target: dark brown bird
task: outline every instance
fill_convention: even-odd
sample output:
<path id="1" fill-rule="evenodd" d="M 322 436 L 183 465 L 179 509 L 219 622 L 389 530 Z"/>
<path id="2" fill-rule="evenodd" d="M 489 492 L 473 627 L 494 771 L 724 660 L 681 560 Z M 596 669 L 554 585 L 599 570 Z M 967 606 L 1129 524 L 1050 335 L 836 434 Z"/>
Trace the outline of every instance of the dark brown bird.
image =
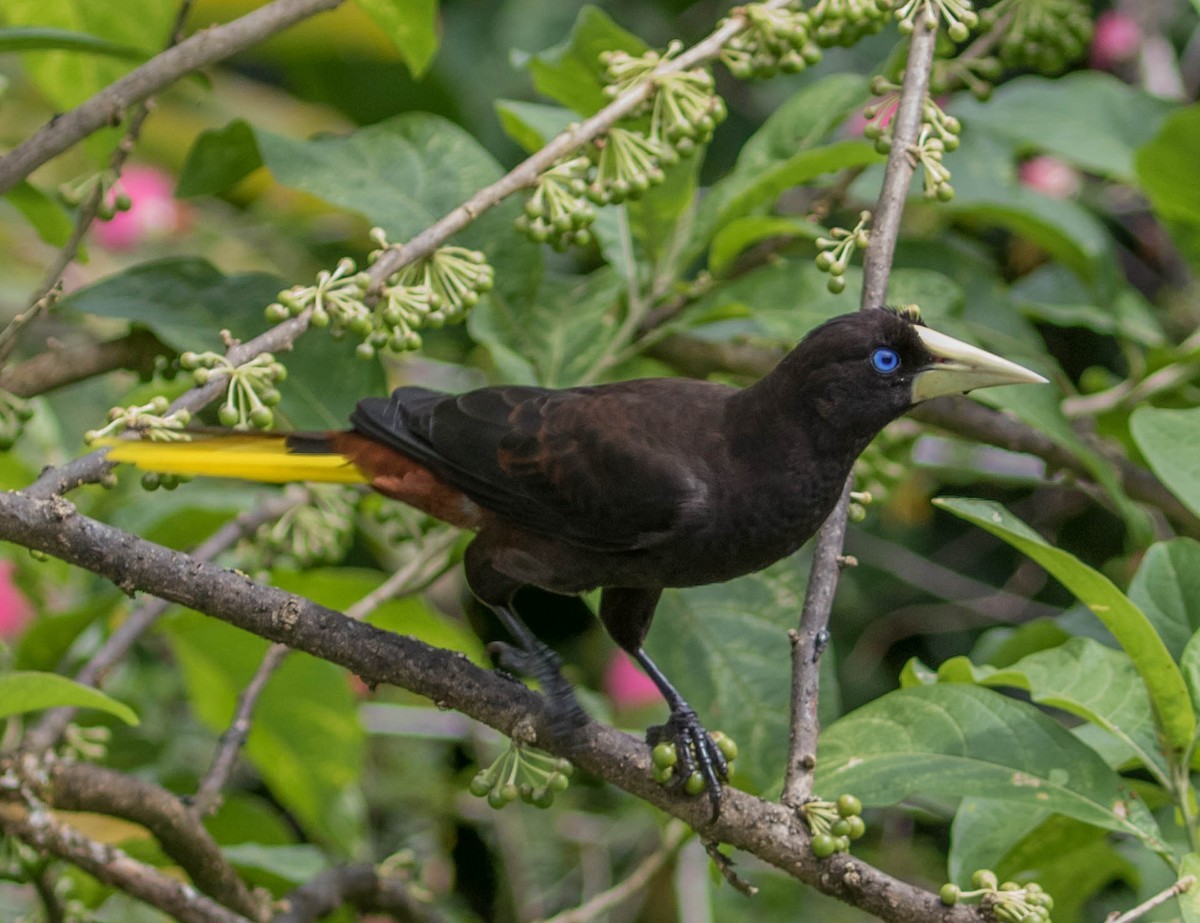
<path id="1" fill-rule="evenodd" d="M 473 593 L 496 613 L 521 646 L 507 661 L 537 677 L 564 721 L 582 717 L 552 653 L 533 636 L 513 610 L 513 596 L 524 585 L 569 595 L 602 587 L 599 617 L 614 640 L 640 663 L 666 698 L 671 716 L 651 737 L 676 742 L 683 780 L 697 767 L 705 778 L 716 814 L 726 762 L 691 708 L 642 648 L 662 589 L 720 582 L 761 569 L 797 550 L 829 515 L 856 457 L 884 426 L 921 400 L 986 386 L 1046 381 L 1023 367 L 932 330 L 900 312 L 877 308 L 834 318 L 815 329 L 767 375 L 746 389 L 689 379 L 648 379 L 560 390 L 501 385 L 454 396 L 417 387 L 400 387 L 388 398 L 367 398 L 358 404 L 347 431 L 281 436 L 242 436 L 176 444 L 122 442 L 111 448 L 110 458 L 162 473 L 211 474 L 274 481 L 302 479 L 367 482 L 380 492 L 477 534 L 465 553 L 465 574 Z"/>

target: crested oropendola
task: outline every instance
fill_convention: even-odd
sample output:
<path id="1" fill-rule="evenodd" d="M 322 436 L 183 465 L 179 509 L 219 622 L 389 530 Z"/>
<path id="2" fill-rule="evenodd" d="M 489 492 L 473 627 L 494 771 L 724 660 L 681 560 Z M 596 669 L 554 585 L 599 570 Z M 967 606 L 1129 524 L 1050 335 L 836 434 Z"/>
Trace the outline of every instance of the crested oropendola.
<path id="1" fill-rule="evenodd" d="M 663 588 L 716 583 L 758 570 L 796 551 L 829 516 L 857 455 L 886 424 L 925 399 L 996 385 L 1045 382 L 1045 378 L 1009 361 L 930 329 L 908 312 L 872 309 L 833 318 L 812 331 L 766 375 L 745 389 L 687 378 L 646 379 L 556 390 L 529 386 L 494 386 L 456 395 L 411 386 L 358 402 L 348 430 L 284 435 L 231 435 L 177 443 L 113 442 L 108 458 L 160 473 L 237 477 L 272 482 L 302 480 L 368 483 L 376 490 L 476 534 L 465 553 L 466 580 L 476 596 L 494 611 L 519 643 L 523 655 L 508 660 L 538 677 L 559 715 L 569 721 L 581 715 L 553 655 L 521 622 L 511 604 L 518 589 L 530 585 L 563 595 L 601 588 L 599 617 L 614 640 L 643 666 L 670 706 L 670 718 L 653 736 L 676 742 L 684 780 L 697 767 L 706 781 L 716 816 L 726 761 L 688 704 L 648 656 L 642 646 Z"/>

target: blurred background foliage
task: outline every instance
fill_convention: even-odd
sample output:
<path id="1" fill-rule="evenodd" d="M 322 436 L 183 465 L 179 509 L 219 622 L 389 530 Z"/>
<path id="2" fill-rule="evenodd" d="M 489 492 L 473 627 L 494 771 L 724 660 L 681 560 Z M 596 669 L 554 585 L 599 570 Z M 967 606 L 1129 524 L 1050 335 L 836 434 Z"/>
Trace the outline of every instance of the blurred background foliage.
<path id="1" fill-rule="evenodd" d="M 931 325 L 1039 369 L 1055 386 L 981 395 L 1083 460 L 1090 483 L 1048 472 L 1042 461 L 898 422 L 865 455 L 859 482 L 876 496 L 846 542 L 860 566 L 845 571 L 836 602 L 822 704 L 824 723 L 898 688 L 937 681 L 927 670 L 962 656 L 999 669 L 1080 638 L 1112 643 L 1104 628 L 1048 573 L 998 538 L 929 504 L 935 494 L 960 493 L 994 500 L 1122 588 L 1135 576 L 1176 599 L 1177 659 L 1197 626 L 1192 545 L 1160 545 L 1153 572 L 1145 552 L 1155 539 L 1197 534 L 1200 511 L 1200 296 L 1200 183 L 1200 38 L 1192 5 L 1096 3 L 1094 40 L 1054 76 L 1009 66 L 987 102 L 958 90 L 940 101 L 964 125 L 959 149 L 945 155 L 956 195 L 946 204 L 912 197 L 888 297 L 919 303 Z M 183 391 L 176 353 L 220 348 L 220 329 L 246 339 L 264 329 L 263 306 L 347 255 L 364 264 L 376 223 L 402 241 L 514 163 L 577 115 L 565 110 L 587 87 L 587 48 L 699 40 L 723 14 L 721 4 L 672 0 L 583 4 L 411 0 L 396 42 L 362 6 L 348 2 L 159 95 L 122 182 L 134 208 L 96 226 L 66 277 L 68 298 L 21 343 L 15 366 L 44 350 L 149 330 L 167 360 L 30 395 L 33 415 L 0 463 L 0 487 L 23 488 L 43 465 L 72 459 L 109 409 Z M 357 398 L 405 382 L 457 390 L 496 380 L 563 385 L 648 374 L 712 374 L 737 383 L 823 318 L 855 308 L 860 269 L 851 264 L 840 296 L 813 264 L 816 236 L 852 226 L 877 193 L 882 159 L 861 136 L 871 74 L 894 72 L 899 36 L 891 25 L 799 74 L 743 83 L 716 68 L 729 116 L 701 156 L 683 163 L 646 200 L 600 214 L 591 245 L 562 254 L 528 243 L 509 229 L 520 205 L 511 202 L 461 236 L 495 265 L 498 285 L 462 325 L 422 331 L 422 351 L 361 363 L 351 343 L 310 333 L 291 355 L 276 422 L 287 427 L 338 426 Z M 660 842 L 666 821 L 657 811 L 585 777 L 544 816 L 523 805 L 492 812 L 465 784 L 501 750 L 496 736 L 396 689 L 369 689 L 337 668 L 295 653 L 269 684 L 242 764 L 210 828 L 249 880 L 282 892 L 336 859 L 402 856 L 445 919 L 528 920 L 551 915 L 615 884 Z M 1035 876 L 1059 899 L 1055 920 L 1094 920 L 1164 888 L 1171 873 L 1148 849 L 1078 818 L 923 792 L 900 807 L 873 807 L 858 854 L 898 876 L 933 886 L 986 865 Z M 786 746 L 788 645 L 808 567 L 805 552 L 760 577 L 667 595 L 649 648 L 711 724 L 739 738 L 739 786 L 777 794 Z M 302 554 L 290 537 L 262 535 L 228 562 L 328 605 L 346 607 L 416 560 L 420 592 L 376 609 L 373 622 L 485 660 L 480 640 L 499 633 L 469 601 L 453 562 L 456 546 L 437 526 L 370 500 L 320 508 Z M 105 691 L 139 711 L 140 726 L 85 714 L 112 732 L 103 761 L 191 793 L 267 643 L 194 613 L 173 611 L 106 680 Z M 0 53 L 0 146 L 11 147 L 163 46 L 177 5 L 167 0 L 5 2 L 0 23 L 66 29 L 109 41 L 121 54 L 61 50 Z M 6 545 L 0 571 L 0 625 L 8 668 L 73 673 L 137 603 L 98 578 Z M 751 903 L 712 876 L 694 839 L 608 920 L 856 920 L 864 917 L 750 860 L 739 867 L 762 891 Z M 0 320 L 20 311 L 70 230 L 71 212 L 55 191 L 104 166 L 120 131 L 106 130 L 53 161 L 0 202 Z M 636 730 L 666 714 L 583 607 L 531 594 L 521 602 L 536 630 L 558 648 L 596 713 Z M 265 495 L 262 487 L 197 482 L 148 496 L 127 471 L 114 489 L 86 488 L 72 498 L 89 514 L 173 547 L 188 548 Z M 1124 493 L 1114 458 L 1150 466 L 1186 508 L 1172 520 Z M 99 920 L 156 920 L 157 916 L 66 867 L 72 898 Z M 92 834 L 162 864 L 145 832 L 98 819 Z M 189 27 L 236 18 L 258 5 L 248 0 L 196 0 Z M 28 886 L 0 884 L 0 918 L 33 912 Z M 630 327 L 633 304 L 658 324 Z"/>

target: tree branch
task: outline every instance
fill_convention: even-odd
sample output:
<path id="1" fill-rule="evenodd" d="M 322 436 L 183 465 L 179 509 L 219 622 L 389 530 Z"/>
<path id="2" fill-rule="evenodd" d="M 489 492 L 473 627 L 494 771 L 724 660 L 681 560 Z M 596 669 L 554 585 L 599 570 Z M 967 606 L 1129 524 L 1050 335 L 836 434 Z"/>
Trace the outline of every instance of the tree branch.
<path id="1" fill-rule="evenodd" d="M 281 901 L 283 909 L 272 918 L 272 923 L 314 923 L 340 907 L 349 904 L 362 910 L 387 913 L 400 923 L 444 923 L 444 916 L 414 898 L 405 877 L 385 874 L 373 866 L 364 863 L 337 867 L 321 873 L 311 881 L 295 889 Z"/>
<path id="2" fill-rule="evenodd" d="M 813 857 L 805 827 L 790 809 L 735 790 L 727 791 L 719 821 L 711 823 L 708 802 L 664 789 L 652 780 L 649 755 L 641 740 L 594 722 L 555 736 L 553 716 L 542 698 L 523 686 L 476 667 L 462 654 L 433 648 L 413 638 L 389 633 L 278 589 L 257 585 L 246 576 L 205 563 L 80 515 L 69 502 L 59 497 L 44 500 L 13 492 L 0 494 L 0 537 L 49 554 L 103 576 L 130 592 L 139 588 L 206 613 L 258 635 L 342 665 L 373 683 L 388 682 L 425 696 L 441 707 L 453 708 L 509 735 L 519 723 L 532 730 L 536 745 L 554 753 L 692 825 L 707 837 L 752 853 L 810 885 L 890 921 L 926 921 L 934 918 L 951 923 L 977 923 L 983 918 L 967 907 L 944 908 L 933 894 L 893 878 L 848 855 L 821 861 Z"/>
<path id="3" fill-rule="evenodd" d="M 98 129 L 120 123 L 129 108 L 193 71 L 229 57 L 250 46 L 309 17 L 336 8 L 343 0 L 277 0 L 227 24 L 203 30 L 156 56 L 67 113 L 55 116 L 39 131 L 0 159 L 0 194 L 10 189 L 40 166 Z"/>
<path id="4" fill-rule="evenodd" d="M 156 356 L 173 353 L 172 349 L 164 344 L 149 329 L 138 327 L 123 336 L 104 342 L 49 349 L 23 362 L 0 369 L 0 387 L 19 397 L 30 398 L 115 370 L 122 369 L 148 375 L 154 371 Z"/>

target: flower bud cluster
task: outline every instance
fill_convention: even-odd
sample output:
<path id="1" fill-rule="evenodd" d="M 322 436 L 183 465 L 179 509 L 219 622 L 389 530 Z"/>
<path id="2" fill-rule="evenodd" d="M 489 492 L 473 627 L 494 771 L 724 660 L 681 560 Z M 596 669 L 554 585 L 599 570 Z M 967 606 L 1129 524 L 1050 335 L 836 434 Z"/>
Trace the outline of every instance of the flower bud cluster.
<path id="1" fill-rule="evenodd" d="M 59 196 L 66 205 L 76 208 L 96 195 L 95 213 L 98 218 L 105 220 L 112 219 L 118 211 L 126 211 L 131 207 L 132 201 L 126 192 L 121 191 L 112 196 L 110 192 L 119 179 L 118 173 L 110 168 L 96 173 L 89 174 L 61 184 L 58 190 Z"/>
<path id="2" fill-rule="evenodd" d="M 99 429 L 86 431 L 84 441 L 89 444 L 103 438 L 115 436 L 129 429 L 140 431 L 152 441 L 183 441 L 189 438 L 183 431 L 192 418 L 190 412 L 184 408 L 168 414 L 169 403 L 166 397 L 157 396 L 146 404 L 126 407 L 112 407 L 108 412 L 106 425 Z"/>
<path id="3" fill-rule="evenodd" d="M 850 231 L 839 227 L 831 229 L 831 238 L 817 238 L 816 245 L 820 251 L 814 261 L 818 269 L 831 275 L 826 286 L 831 293 L 838 294 L 844 290 L 846 285 L 844 275 L 856 250 L 865 250 L 869 243 L 869 232 L 866 228 L 872 218 L 870 211 L 862 211 L 857 224 Z"/>
<path id="4" fill-rule="evenodd" d="M 228 379 L 225 402 L 218 410 L 218 419 L 223 426 L 239 430 L 254 428 L 268 429 L 275 423 L 272 408 L 280 402 L 281 394 L 275 385 L 287 379 L 286 368 L 269 353 L 261 353 L 243 364 L 235 366 L 223 355 L 213 352 L 196 353 L 189 351 L 179 355 L 180 368 L 190 371 L 198 387 L 223 378 Z"/>
<path id="5" fill-rule="evenodd" d="M 985 28 L 998 27 L 1005 29 L 995 49 L 1002 64 L 1009 68 L 1032 69 L 1048 75 L 1060 74 L 1073 62 L 1081 58 L 1089 47 L 1093 27 L 1089 4 L 1079 0 L 1002 0 L 981 13 L 981 20 Z"/>
<path id="6" fill-rule="evenodd" d="M 798 812 L 806 823 L 812 836 L 811 846 L 814 856 L 819 859 L 826 859 L 838 852 L 845 853 L 849 851 L 851 842 L 862 837 L 867 829 L 861 816 L 862 802 L 852 794 L 843 794 L 834 802 L 815 800 L 806 802 L 798 808 Z"/>
<path id="7" fill-rule="evenodd" d="M 979 16 L 973 11 L 971 0 L 908 0 L 895 10 L 895 14 L 899 22 L 899 29 L 902 34 L 911 34 L 917 23 L 918 17 L 923 17 L 928 28 L 936 28 L 940 19 L 945 20 L 948 37 L 955 42 L 964 42 L 972 30 L 979 25 Z"/>
<path id="8" fill-rule="evenodd" d="M 533 193 L 525 204 L 523 215 L 516 220 L 516 228 L 536 243 L 548 243 L 556 250 L 561 251 L 572 245 L 585 246 L 593 240 L 590 228 L 595 219 L 596 211 L 586 198 L 591 162 L 587 157 L 577 156 L 561 162 L 540 175 Z"/>
<path id="9" fill-rule="evenodd" d="M 779 73 L 797 73 L 821 60 L 821 50 L 812 36 L 814 23 L 806 11 L 787 8 L 773 8 L 761 3 L 752 3 L 743 7 L 742 12 L 747 24 L 745 29 L 729 40 L 718 55 L 732 75 L 740 79 L 769 78 Z"/>
<path id="10" fill-rule="evenodd" d="M 0 451 L 6 451 L 14 445 L 24 430 L 24 424 L 32 418 L 33 412 L 26 401 L 8 391 L 0 389 Z"/>
<path id="11" fill-rule="evenodd" d="M 472 795 L 485 798 L 492 808 L 499 809 L 519 799 L 540 808 L 550 808 L 556 795 L 567 788 L 574 768 L 570 762 L 510 740 L 509 747 L 488 767 L 480 770 L 472 779 L 468 787 Z"/>
<path id="12" fill-rule="evenodd" d="M 331 327 L 335 334 L 349 331 L 363 336 L 373 328 L 372 313 L 363 298 L 370 281 L 366 273 L 357 273 L 354 261 L 343 257 L 332 272 L 321 270 L 315 284 L 308 286 L 297 285 L 280 293 L 277 301 L 266 308 L 266 320 L 276 323 L 298 315 L 311 306 L 310 324 L 317 328 Z"/>
<path id="13" fill-rule="evenodd" d="M 355 511 L 359 495 L 356 490 L 341 485 L 315 484 L 305 487 L 302 499 L 286 509 L 276 521 L 261 525 L 251 538 L 243 540 L 237 547 L 239 569 L 250 572 L 278 566 L 299 569 L 338 562 L 343 559 L 349 548 L 354 529 Z"/>
<path id="14" fill-rule="evenodd" d="M 664 741 L 656 744 L 652 750 L 653 779 L 661 785 L 670 785 L 677 776 L 680 759 L 676 743 Z M 720 731 L 714 731 L 709 734 L 726 761 L 728 774 L 733 774 L 733 766 L 738 754 L 738 746 L 732 738 Z M 690 795 L 698 795 L 706 789 L 706 781 L 700 771 L 694 769 L 683 782 L 684 791 Z"/>
<path id="15" fill-rule="evenodd" d="M 972 876 L 972 890 L 964 891 L 952 883 L 943 884 L 939 892 L 940 901 L 948 907 L 963 902 L 978 903 L 985 912 L 1001 923 L 1051 923 L 1051 911 L 1054 905 L 1052 897 L 1035 881 L 1023 885 L 1010 881 L 999 883 L 996 874 L 988 869 L 979 869 Z"/>
<path id="16" fill-rule="evenodd" d="M 880 31 L 887 22 L 893 6 L 893 0 L 820 0 L 809 12 L 813 28 L 812 36 L 820 47 L 851 46 L 863 37 Z"/>

